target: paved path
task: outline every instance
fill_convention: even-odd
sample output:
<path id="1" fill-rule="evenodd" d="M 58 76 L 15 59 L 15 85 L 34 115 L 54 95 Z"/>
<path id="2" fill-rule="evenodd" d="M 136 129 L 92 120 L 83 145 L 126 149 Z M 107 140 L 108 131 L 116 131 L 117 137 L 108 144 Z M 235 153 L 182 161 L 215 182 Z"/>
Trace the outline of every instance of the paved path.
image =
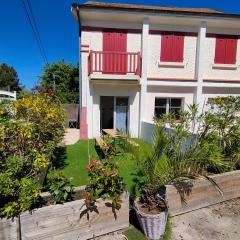
<path id="1" fill-rule="evenodd" d="M 231 200 L 224 203 L 217 204 L 212 206 L 181 215 L 177 216 L 172 219 L 173 225 L 173 240 L 240 240 L 240 199 L 234 199 L 236 200 Z"/>
<path id="2" fill-rule="evenodd" d="M 74 144 L 79 140 L 80 134 L 80 130 L 78 129 L 72 128 L 69 128 L 65 129 L 65 134 L 63 140 L 63 144 L 68 145 Z"/>

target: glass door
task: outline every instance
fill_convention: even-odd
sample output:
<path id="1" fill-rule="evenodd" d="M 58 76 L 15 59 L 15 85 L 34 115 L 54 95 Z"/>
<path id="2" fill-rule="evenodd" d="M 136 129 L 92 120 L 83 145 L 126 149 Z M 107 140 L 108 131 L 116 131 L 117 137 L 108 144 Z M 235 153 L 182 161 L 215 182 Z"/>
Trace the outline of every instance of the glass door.
<path id="1" fill-rule="evenodd" d="M 120 131 L 127 132 L 128 128 L 128 97 L 116 97 L 115 112 L 115 128 L 119 130 Z"/>

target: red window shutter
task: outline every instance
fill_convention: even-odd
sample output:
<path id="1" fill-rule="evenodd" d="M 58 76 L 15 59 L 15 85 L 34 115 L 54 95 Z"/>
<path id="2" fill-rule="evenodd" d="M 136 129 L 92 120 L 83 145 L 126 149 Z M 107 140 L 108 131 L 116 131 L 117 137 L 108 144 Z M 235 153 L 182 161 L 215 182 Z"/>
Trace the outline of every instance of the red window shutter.
<path id="1" fill-rule="evenodd" d="M 163 34 L 161 37 L 161 54 L 160 61 L 164 62 L 168 62 L 172 61 L 172 46 L 173 40 L 172 42 L 173 36 L 174 35 L 167 34 Z"/>
<path id="2" fill-rule="evenodd" d="M 226 38 L 217 37 L 216 40 L 215 55 L 215 59 L 214 63 L 217 64 L 224 64 L 225 62 L 226 45 Z"/>
<path id="3" fill-rule="evenodd" d="M 237 46 L 237 38 L 230 38 L 232 39 L 228 38 L 230 39 L 226 39 L 226 47 L 225 52 L 226 50 L 225 57 L 225 63 L 228 64 L 236 64 L 236 60 Z"/>
<path id="4" fill-rule="evenodd" d="M 127 55 L 122 54 L 122 53 L 126 53 L 127 49 L 127 33 L 125 32 L 120 31 L 116 30 L 111 30 L 113 31 L 104 31 L 103 34 L 103 73 L 111 73 L 126 74 L 128 65 L 127 62 Z M 117 54 L 116 52 L 120 52 L 121 54 Z"/>
<path id="5" fill-rule="evenodd" d="M 173 35 L 172 56 L 172 61 L 175 62 L 183 62 L 184 54 L 184 35 L 182 34 L 175 34 L 177 35 Z"/>

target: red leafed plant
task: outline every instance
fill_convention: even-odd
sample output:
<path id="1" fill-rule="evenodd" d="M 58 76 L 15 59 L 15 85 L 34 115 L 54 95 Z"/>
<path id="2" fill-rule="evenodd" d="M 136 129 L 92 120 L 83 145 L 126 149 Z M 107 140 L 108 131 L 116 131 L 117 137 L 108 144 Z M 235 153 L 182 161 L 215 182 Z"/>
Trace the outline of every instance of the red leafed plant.
<path id="1" fill-rule="evenodd" d="M 89 183 L 86 187 L 85 202 L 86 210 L 84 213 L 92 212 L 93 211 L 97 212 L 97 208 L 96 205 L 97 199 L 101 198 L 105 200 L 111 200 L 112 203 L 106 204 L 111 207 L 115 217 L 116 217 L 116 210 L 119 210 L 121 207 L 121 200 L 120 195 L 124 192 L 125 188 L 125 184 L 123 182 L 123 178 L 119 174 L 119 170 L 115 162 L 111 159 L 106 159 L 101 162 L 95 159 L 93 159 L 86 167 L 90 179 Z"/>

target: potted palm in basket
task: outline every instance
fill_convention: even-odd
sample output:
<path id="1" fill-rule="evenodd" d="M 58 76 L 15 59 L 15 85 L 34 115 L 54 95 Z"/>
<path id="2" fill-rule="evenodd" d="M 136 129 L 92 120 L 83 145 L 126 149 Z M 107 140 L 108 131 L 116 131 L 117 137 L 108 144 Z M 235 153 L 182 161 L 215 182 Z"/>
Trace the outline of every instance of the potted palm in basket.
<path id="1" fill-rule="evenodd" d="M 165 186 L 169 184 L 176 186 L 180 182 L 187 181 L 202 175 L 211 169 L 221 172 L 229 168 L 229 164 L 225 162 L 220 150 L 214 139 L 205 136 L 206 131 L 200 125 L 196 123 L 199 119 L 195 106 L 192 106 L 189 112 L 184 112 L 180 113 L 180 121 L 176 122 L 173 115 L 166 115 L 159 119 L 155 119 L 155 127 L 153 135 L 153 141 L 150 152 L 141 156 L 139 151 L 135 151 L 134 155 L 138 164 L 137 186 L 140 196 L 134 200 L 134 207 L 138 219 L 144 233 L 151 239 L 159 239 L 164 233 L 168 215 L 168 211 Z M 165 127 L 168 122 L 168 128 Z"/>

